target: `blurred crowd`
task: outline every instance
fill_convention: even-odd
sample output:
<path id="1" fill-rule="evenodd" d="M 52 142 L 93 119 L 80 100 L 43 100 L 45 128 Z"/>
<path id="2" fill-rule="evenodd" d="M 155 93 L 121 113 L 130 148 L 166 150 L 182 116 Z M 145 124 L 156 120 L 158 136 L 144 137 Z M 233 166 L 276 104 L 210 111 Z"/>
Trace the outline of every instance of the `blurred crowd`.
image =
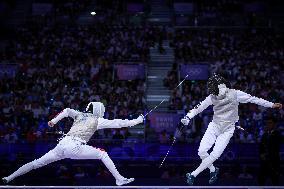
<path id="1" fill-rule="evenodd" d="M 79 2 L 75 0 L 64 0 L 62 1 L 54 1 L 54 2 L 50 4 L 53 5 L 53 12 L 52 10 L 51 14 L 61 17 L 70 17 L 68 18 L 73 19 L 75 18 L 84 10 L 90 5 L 91 1 L 92 0 L 83 0 Z"/>
<path id="2" fill-rule="evenodd" d="M 230 81 L 233 88 L 239 89 L 256 96 L 275 102 L 282 102 L 284 94 L 283 87 L 283 66 L 284 54 L 282 42 L 284 36 L 271 29 L 175 29 L 168 27 L 161 28 L 148 25 L 132 26 L 126 16 L 119 17 L 123 12 L 121 7 L 117 7 L 113 10 L 108 9 L 108 3 L 119 3 L 119 1 L 100 3 L 100 9 L 105 8 L 105 13 L 98 17 L 98 22 L 94 26 L 60 25 L 47 23 L 31 24 L 27 27 L 20 27 L 9 41 L 4 52 L 0 54 L 2 63 L 15 63 L 18 67 L 17 75 L 13 78 L 5 77 L 0 80 L 0 133 L 1 141 L 12 143 L 23 141 L 33 142 L 51 138 L 46 134 L 48 130 L 46 122 L 64 108 L 69 107 L 83 111 L 89 101 L 102 101 L 106 106 L 106 118 L 110 119 L 119 118 L 133 118 L 129 115 L 136 115 L 143 112 L 146 108 L 146 101 L 145 97 L 146 85 L 144 80 L 126 81 L 120 81 L 115 78 L 113 65 L 118 62 L 132 62 L 147 63 L 150 57 L 149 48 L 158 44 L 160 54 L 164 54 L 163 41 L 169 38 L 171 47 L 173 47 L 176 61 L 164 81 L 164 85 L 172 89 L 169 110 L 183 110 L 187 111 L 192 108 L 207 96 L 206 81 L 186 81 L 181 90 L 173 90 L 179 81 L 179 64 L 204 63 L 210 65 L 210 72 L 220 73 Z M 258 142 L 264 130 L 264 118 L 276 112 L 266 111 L 262 108 L 251 104 L 240 105 L 240 124 L 250 132 L 246 133 L 237 132 L 235 142 Z M 194 127 L 185 132 L 184 141 L 189 142 L 198 142 L 211 119 L 212 113 L 210 109 L 203 114 L 195 118 Z M 76 1 L 68 0 L 54 5 L 55 11 L 61 14 L 77 15 L 90 4 L 90 0 L 86 0 L 78 7 Z M 110 130 L 102 131 L 93 137 L 97 138 L 105 138 L 124 139 L 131 135 L 127 129 L 117 130 Z M 146 128 L 145 136 L 150 136 L 157 139 L 162 143 L 170 141 L 172 134 L 165 131 L 158 133 L 152 132 L 150 128 Z M 218 12 L 224 5 L 201 4 L 199 6 L 200 12 Z M 276 116 L 278 120 L 277 124 L 283 127 L 283 109 Z M 58 125 L 60 130 L 68 129 L 65 125 L 70 126 L 71 122 L 65 121 Z M 226 5 L 234 7 L 235 1 L 223 1 Z"/>
<path id="3" fill-rule="evenodd" d="M 146 107 L 145 96 L 145 80 L 120 81 L 115 78 L 114 69 L 113 65 L 117 62 L 122 62 L 129 61 L 142 63 L 146 61 L 149 55 L 149 46 L 154 43 L 155 37 L 155 29 L 151 27 L 135 28 L 137 27 L 111 27 L 105 24 L 98 27 L 78 27 L 67 28 L 58 26 L 46 26 L 42 28 L 35 26 L 19 28 L 13 39 L 10 40 L 5 52 L 0 55 L 3 63 L 15 63 L 18 67 L 17 75 L 13 78 L 5 77 L 0 80 L 0 107 L 1 111 L 0 120 L 0 135 L 2 141 L 12 143 L 26 139 L 30 142 L 47 139 L 49 137 L 44 134 L 47 129 L 46 122 L 54 116 L 64 108 L 68 107 L 83 111 L 89 101 L 100 101 L 104 103 L 106 107 L 106 112 L 105 117 L 110 119 L 119 118 L 129 118 L 129 115 L 142 113 Z M 127 131 L 118 131 L 110 131 L 105 132 L 103 136 L 110 138 L 121 138 L 119 133 L 123 133 L 123 138 L 127 137 Z"/>
<path id="4" fill-rule="evenodd" d="M 251 24 L 249 15 L 243 16 L 246 14 L 251 14 L 249 13 L 244 13 L 243 8 L 243 7 L 245 3 L 241 1 L 231 0 L 224 0 L 222 1 L 213 2 L 209 1 L 198 1 L 196 2 L 196 6 L 195 17 L 193 23 L 195 26 L 210 25 L 238 25 Z"/>
<path id="5" fill-rule="evenodd" d="M 171 45 L 175 50 L 175 57 L 176 61 L 172 69 L 165 79 L 165 85 L 172 89 L 178 84 L 178 66 L 181 64 L 192 64 L 196 63 L 209 64 L 210 73 L 219 73 L 229 80 L 232 88 L 238 89 L 258 97 L 274 102 L 283 102 L 284 91 L 283 87 L 284 53 L 282 43 L 283 35 L 272 30 L 258 29 L 260 30 L 238 30 L 234 31 L 218 30 L 192 30 L 180 29 L 175 32 L 174 40 Z M 283 131 L 284 127 L 283 119 L 284 115 L 283 109 L 279 111 L 268 109 L 252 104 L 240 104 L 240 119 L 239 124 L 246 129 L 248 133 L 237 131 L 234 137 L 235 142 L 259 142 L 265 130 L 265 119 L 268 117 L 276 117 L 278 128 Z M 169 109 L 174 110 L 186 110 L 186 112 L 191 109 L 208 95 L 207 90 L 206 81 L 187 81 L 183 86 L 182 90 L 172 90 Z M 197 126 L 187 132 L 194 136 L 191 140 L 196 141 L 200 140 L 212 116 L 212 109 L 209 108 L 202 116 L 197 116 L 195 120 Z"/>
<path id="6" fill-rule="evenodd" d="M 274 21 L 273 17 L 264 16 L 263 14 L 264 10 L 268 12 L 272 15 L 278 11 L 274 8 L 278 6 L 276 2 L 270 4 L 269 2 L 261 1 L 251 1 L 233 0 L 229 0 L 211 1 L 203 0 L 201 1 L 172 1 L 175 3 L 188 3 L 188 7 L 185 12 L 183 9 L 179 9 L 175 12 L 174 19 L 176 25 L 191 26 L 222 26 L 220 27 L 227 26 L 252 26 L 271 27 Z M 186 6 L 185 4 L 181 6 Z"/>

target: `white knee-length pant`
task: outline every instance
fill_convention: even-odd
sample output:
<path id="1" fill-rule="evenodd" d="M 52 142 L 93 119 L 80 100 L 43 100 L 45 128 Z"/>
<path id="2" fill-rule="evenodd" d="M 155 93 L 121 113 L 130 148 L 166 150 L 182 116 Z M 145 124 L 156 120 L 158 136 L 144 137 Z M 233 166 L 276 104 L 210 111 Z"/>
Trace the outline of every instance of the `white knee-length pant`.
<path id="1" fill-rule="evenodd" d="M 198 150 L 198 154 L 202 160 L 208 157 L 209 156 L 208 151 L 215 143 L 215 145 L 210 155 L 215 159 L 218 159 L 221 155 L 225 149 L 229 142 L 231 137 L 232 137 L 235 129 L 235 124 L 232 124 L 225 126 L 217 124 L 212 121 L 213 122 L 210 122 L 206 131 L 200 143 L 199 149 Z"/>

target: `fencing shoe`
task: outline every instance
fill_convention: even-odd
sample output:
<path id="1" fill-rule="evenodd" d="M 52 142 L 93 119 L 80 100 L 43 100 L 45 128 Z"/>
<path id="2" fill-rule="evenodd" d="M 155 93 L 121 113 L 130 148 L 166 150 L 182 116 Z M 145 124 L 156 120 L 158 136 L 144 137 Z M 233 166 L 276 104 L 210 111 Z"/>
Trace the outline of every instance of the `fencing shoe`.
<path id="1" fill-rule="evenodd" d="M 189 185 L 193 185 L 195 177 L 192 175 L 190 174 L 192 173 L 187 173 L 186 175 L 187 181 L 188 186 Z"/>
<path id="2" fill-rule="evenodd" d="M 209 184 L 212 184 L 216 182 L 218 178 L 219 170 L 219 168 L 215 167 L 215 171 L 214 172 L 210 172 L 210 175 Z"/>
<path id="3" fill-rule="evenodd" d="M 128 178 L 130 179 L 124 178 L 120 180 L 116 180 L 116 185 L 120 186 L 123 185 L 130 183 L 134 181 L 134 178 Z"/>

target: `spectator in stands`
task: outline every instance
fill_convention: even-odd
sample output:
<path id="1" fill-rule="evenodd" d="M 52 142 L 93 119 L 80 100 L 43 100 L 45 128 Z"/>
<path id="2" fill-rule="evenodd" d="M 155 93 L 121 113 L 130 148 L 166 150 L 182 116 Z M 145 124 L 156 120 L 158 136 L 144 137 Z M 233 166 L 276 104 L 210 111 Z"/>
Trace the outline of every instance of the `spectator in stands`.
<path id="1" fill-rule="evenodd" d="M 178 81 L 177 70 L 177 65 L 178 64 L 174 63 L 171 71 L 168 72 L 167 76 L 164 80 L 163 83 L 164 81 L 164 86 L 169 87 L 171 89 L 175 89 L 177 85 Z"/>
<path id="2" fill-rule="evenodd" d="M 270 117 L 266 119 L 266 121 L 265 132 L 262 137 L 261 139 L 260 146 L 260 163 L 259 180 L 259 185 L 263 185 L 262 186 L 266 184 L 266 181 L 269 177 L 271 180 L 273 185 L 279 185 L 280 167 L 280 153 L 279 155 L 281 143 L 282 145 L 284 140 L 284 138 L 283 137 L 276 127 L 275 120 L 275 118 L 271 117 Z"/>

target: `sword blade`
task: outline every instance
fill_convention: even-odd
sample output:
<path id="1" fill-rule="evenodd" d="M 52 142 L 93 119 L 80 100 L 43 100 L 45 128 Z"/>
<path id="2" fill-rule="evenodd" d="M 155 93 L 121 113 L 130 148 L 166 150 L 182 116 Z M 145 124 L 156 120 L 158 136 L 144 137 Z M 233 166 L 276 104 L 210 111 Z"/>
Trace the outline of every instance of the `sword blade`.
<path id="1" fill-rule="evenodd" d="M 153 108 L 144 115 L 144 117 L 145 117 L 158 107 L 167 99 L 163 99 L 160 103 Z M 177 85 L 175 89 L 179 87 L 186 79 L 188 76 L 187 74 L 184 79 Z"/>

